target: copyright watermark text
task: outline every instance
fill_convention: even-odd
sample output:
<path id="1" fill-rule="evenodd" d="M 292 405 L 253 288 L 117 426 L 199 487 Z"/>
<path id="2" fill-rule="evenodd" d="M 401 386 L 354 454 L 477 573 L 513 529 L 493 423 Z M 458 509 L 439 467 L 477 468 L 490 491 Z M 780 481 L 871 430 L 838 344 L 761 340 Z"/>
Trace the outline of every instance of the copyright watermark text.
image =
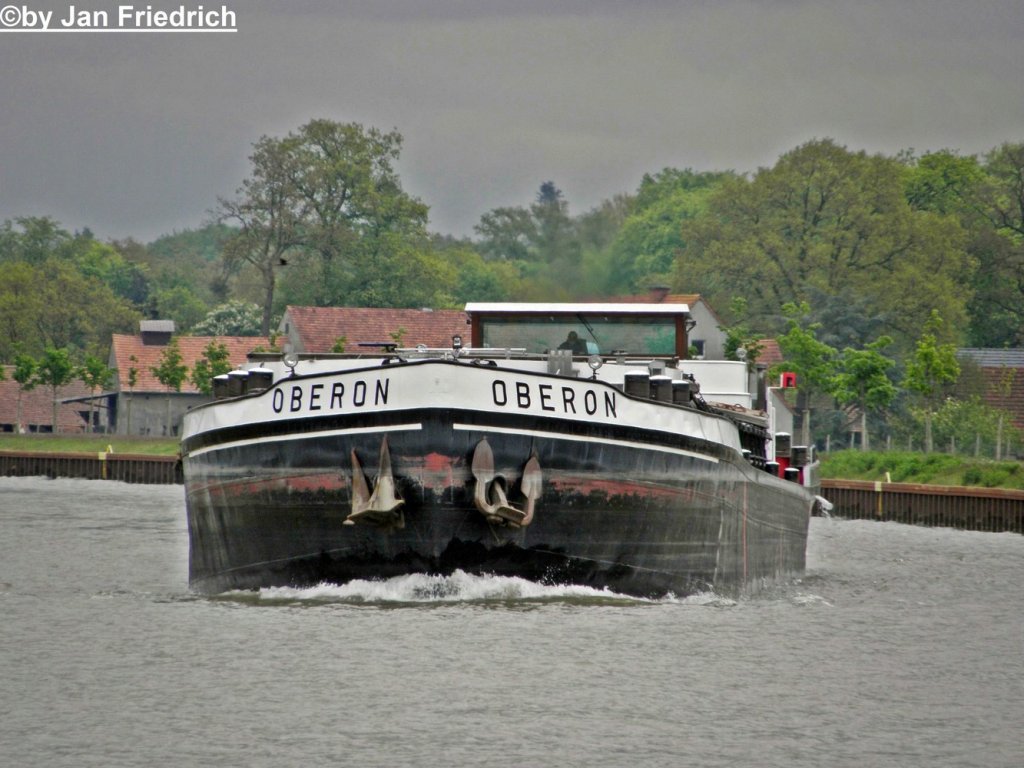
<path id="1" fill-rule="evenodd" d="M 50 10 L 38 10 L 27 4 L 8 4 L 0 8 L 0 32 L 234 32 L 238 30 L 236 13 L 226 5 L 207 7 L 203 5 L 179 6 L 167 8 L 150 5 L 119 5 L 113 10 L 101 10 L 82 8 L 71 4 L 61 13 Z"/>

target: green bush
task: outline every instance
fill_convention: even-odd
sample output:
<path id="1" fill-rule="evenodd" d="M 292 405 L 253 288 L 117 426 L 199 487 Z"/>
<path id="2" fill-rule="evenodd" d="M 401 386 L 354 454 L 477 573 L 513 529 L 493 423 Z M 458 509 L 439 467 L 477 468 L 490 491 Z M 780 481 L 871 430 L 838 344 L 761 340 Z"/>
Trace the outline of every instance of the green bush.
<path id="1" fill-rule="evenodd" d="M 830 453 L 822 459 L 821 476 L 828 479 L 840 479 L 901 482 L 927 484 L 974 486 L 1000 488 L 1024 489 L 1024 474 L 1018 461 L 996 461 L 988 459 L 978 459 L 943 453 L 893 452 L 863 452 L 851 450 Z"/>

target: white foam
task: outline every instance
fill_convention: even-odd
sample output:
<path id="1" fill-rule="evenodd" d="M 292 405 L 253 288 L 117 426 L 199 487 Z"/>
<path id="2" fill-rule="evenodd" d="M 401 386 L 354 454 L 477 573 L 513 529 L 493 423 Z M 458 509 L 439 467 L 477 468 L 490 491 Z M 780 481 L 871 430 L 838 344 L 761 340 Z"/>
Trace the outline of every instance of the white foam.
<path id="1" fill-rule="evenodd" d="M 833 607 L 833 604 L 823 597 L 818 595 L 801 593 L 793 595 L 790 599 L 790 602 L 795 605 L 819 605 L 827 607 Z"/>
<path id="2" fill-rule="evenodd" d="M 277 587 L 260 589 L 259 596 L 260 600 L 281 601 L 403 603 L 423 603 L 510 600 L 606 599 L 633 600 L 637 599 L 607 590 L 575 585 L 546 585 L 515 577 L 473 575 L 458 570 L 449 576 L 418 574 L 404 575 L 381 581 L 356 580 L 343 584 L 322 583 L 316 586 L 303 588 Z"/>

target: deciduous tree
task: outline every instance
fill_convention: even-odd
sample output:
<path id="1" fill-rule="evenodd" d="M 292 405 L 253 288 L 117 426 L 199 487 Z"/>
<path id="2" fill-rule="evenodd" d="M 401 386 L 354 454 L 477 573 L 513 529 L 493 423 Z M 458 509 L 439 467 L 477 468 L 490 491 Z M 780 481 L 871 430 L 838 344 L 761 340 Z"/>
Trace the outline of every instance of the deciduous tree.
<path id="1" fill-rule="evenodd" d="M 192 334 L 200 336 L 256 336 L 260 334 L 262 320 L 260 307 L 249 302 L 233 300 L 223 304 L 219 305 L 208 312 L 205 317 L 192 328 Z"/>
<path id="2" fill-rule="evenodd" d="M 151 372 L 167 389 L 165 429 L 165 436 L 174 434 L 171 422 L 171 391 L 180 392 L 182 384 L 186 381 L 188 369 L 184 363 L 177 338 L 173 338 L 166 346 L 161 354 L 159 365 L 150 368 Z"/>
<path id="3" fill-rule="evenodd" d="M 75 368 L 68 349 L 48 346 L 44 351 L 36 369 L 36 382 L 51 387 L 52 411 L 52 432 L 59 433 L 57 390 L 72 381 L 75 375 Z"/>
<path id="4" fill-rule="evenodd" d="M 925 423 L 925 452 L 933 450 L 932 427 L 933 417 L 948 391 L 948 387 L 956 381 L 960 373 L 960 366 L 955 356 L 956 346 L 951 343 L 941 343 L 939 339 L 944 323 L 938 311 L 933 311 L 918 341 L 913 355 L 907 364 L 902 385 L 919 396 Z"/>
<path id="5" fill-rule="evenodd" d="M 894 337 L 898 349 L 908 347 L 934 307 L 958 327 L 964 326 L 972 263 L 964 249 L 964 232 L 957 217 L 911 208 L 905 196 L 905 167 L 893 159 L 849 151 L 826 139 L 807 143 L 782 156 L 773 168 L 760 170 L 751 178 L 726 178 L 710 196 L 706 213 L 683 223 L 683 243 L 676 279 L 677 288 L 702 292 L 713 306 L 728 306 L 728 297 L 738 293 L 749 298 L 752 316 L 765 332 L 773 332 L 779 306 L 791 302 L 809 302 L 824 294 L 840 292 L 861 300 L 870 316 L 883 318 L 880 330 Z"/>
<path id="6" fill-rule="evenodd" d="M 278 269 L 286 265 L 288 256 L 305 242 L 306 235 L 302 226 L 304 211 L 296 186 L 295 138 L 278 139 L 263 137 L 254 144 L 254 151 L 250 157 L 252 172 L 237 191 L 235 199 L 220 199 L 218 210 L 219 221 L 237 226 L 238 231 L 225 242 L 223 253 L 225 264 L 230 272 L 248 264 L 259 273 L 263 296 L 262 334 L 267 335 L 270 329 Z"/>
<path id="7" fill-rule="evenodd" d="M 414 306 L 419 298 L 398 288 L 437 288 L 426 230 L 428 207 L 403 191 L 393 164 L 400 154 L 401 135 L 396 131 L 386 133 L 354 123 L 342 124 L 327 120 L 313 120 L 282 139 L 262 137 L 251 156 L 252 172 L 232 200 L 220 200 L 219 219 L 236 224 L 241 230 L 225 244 L 225 262 L 230 266 L 250 265 L 260 274 L 263 298 L 262 334 L 269 334 L 278 274 L 286 266 L 300 273 L 298 280 L 317 305 Z"/>
<path id="8" fill-rule="evenodd" d="M 808 322 L 811 309 L 806 303 L 799 304 L 787 303 L 782 307 L 789 330 L 776 338 L 785 361 L 782 367 L 797 374 L 798 392 L 798 407 L 802 413 L 802 445 L 811 445 L 810 417 L 813 397 L 817 394 L 830 392 L 835 376 L 836 349 L 815 338 L 820 324 Z"/>
<path id="9" fill-rule="evenodd" d="M 196 362 L 190 376 L 191 382 L 204 394 L 208 396 L 212 393 L 212 381 L 214 377 L 228 373 L 232 368 L 229 358 L 229 351 L 226 345 L 214 339 L 210 341 L 203 351 L 202 357 Z"/>
<path id="10" fill-rule="evenodd" d="M 862 451 L 869 450 L 868 412 L 886 408 L 892 403 L 898 392 L 887 372 L 894 366 L 894 360 L 882 354 L 882 350 L 892 344 L 892 338 L 883 336 L 861 349 L 845 348 L 837 360 L 837 371 L 830 389 L 841 405 L 854 405 L 859 409 L 861 421 Z"/>
<path id="11" fill-rule="evenodd" d="M 115 370 L 111 368 L 101 359 L 92 355 L 87 355 L 83 364 L 76 369 L 77 376 L 88 388 L 92 397 L 89 402 L 89 431 L 93 431 L 95 427 L 95 399 L 96 390 L 108 387 L 113 378 Z"/>
<path id="12" fill-rule="evenodd" d="M 972 315 L 971 332 L 972 342 L 978 346 L 1024 346 L 1024 142 L 1004 144 L 987 155 L 983 162 L 984 180 L 978 185 L 972 203 L 977 215 L 971 221 L 971 249 L 979 264 L 974 281 L 975 296 L 971 305 Z"/>
<path id="13" fill-rule="evenodd" d="M 37 383 L 36 376 L 38 361 L 30 355 L 23 353 L 18 353 L 15 358 L 13 376 L 14 380 L 18 382 L 18 396 L 16 408 L 16 427 L 18 435 L 24 432 L 22 403 L 24 392 L 31 391 Z"/>

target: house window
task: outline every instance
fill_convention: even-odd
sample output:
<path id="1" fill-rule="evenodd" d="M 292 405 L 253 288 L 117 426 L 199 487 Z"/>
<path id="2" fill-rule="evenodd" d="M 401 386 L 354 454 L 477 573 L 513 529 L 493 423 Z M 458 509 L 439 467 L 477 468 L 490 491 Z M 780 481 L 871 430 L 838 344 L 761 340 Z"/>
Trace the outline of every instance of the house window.
<path id="1" fill-rule="evenodd" d="M 701 339 L 695 339 L 690 341 L 690 350 L 694 358 L 703 358 L 705 353 L 705 340 Z"/>

